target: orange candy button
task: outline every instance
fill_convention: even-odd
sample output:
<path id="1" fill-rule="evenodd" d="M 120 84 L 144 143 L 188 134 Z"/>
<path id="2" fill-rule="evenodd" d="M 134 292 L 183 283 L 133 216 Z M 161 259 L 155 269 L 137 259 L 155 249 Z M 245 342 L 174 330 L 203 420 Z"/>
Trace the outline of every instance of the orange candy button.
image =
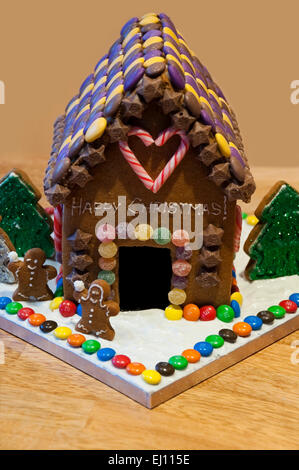
<path id="1" fill-rule="evenodd" d="M 134 375 L 139 375 L 145 370 L 145 366 L 141 363 L 136 362 L 132 362 L 127 365 L 126 370 L 129 374 Z"/>
<path id="2" fill-rule="evenodd" d="M 46 317 L 44 315 L 36 313 L 30 315 L 28 319 L 29 323 L 33 326 L 39 326 L 46 321 Z"/>
<path id="3" fill-rule="evenodd" d="M 239 322 L 233 325 L 233 331 L 239 336 L 244 337 L 249 336 L 252 330 L 252 328 L 248 323 L 244 322 Z"/>
<path id="4" fill-rule="evenodd" d="M 67 338 L 67 342 L 73 347 L 80 347 L 86 340 L 85 336 L 81 334 L 72 334 Z"/>
<path id="5" fill-rule="evenodd" d="M 184 356 L 190 364 L 191 363 L 195 363 L 199 361 L 201 356 L 201 355 L 197 350 L 193 349 L 187 349 L 182 352 L 182 356 Z"/>
<path id="6" fill-rule="evenodd" d="M 183 310 L 183 316 L 186 320 L 191 321 L 196 321 L 199 319 L 200 315 L 200 310 L 198 306 L 194 304 L 186 304 Z"/>

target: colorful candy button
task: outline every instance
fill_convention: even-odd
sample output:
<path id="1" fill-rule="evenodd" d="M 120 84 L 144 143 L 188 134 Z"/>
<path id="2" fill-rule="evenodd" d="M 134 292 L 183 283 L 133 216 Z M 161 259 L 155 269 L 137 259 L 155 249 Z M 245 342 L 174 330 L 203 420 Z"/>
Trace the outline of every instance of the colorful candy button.
<path id="1" fill-rule="evenodd" d="M 171 240 L 171 232 L 165 227 L 160 227 L 156 229 L 155 229 L 152 237 L 157 244 L 162 245 L 168 244 Z"/>
<path id="2" fill-rule="evenodd" d="M 235 293 L 231 294 L 230 301 L 234 300 L 238 302 L 241 307 L 243 303 L 243 297 L 241 293 L 239 292 L 233 292 Z"/>
<path id="3" fill-rule="evenodd" d="M 183 315 L 183 311 L 182 308 L 176 305 L 172 305 L 171 303 L 165 310 L 165 317 L 169 320 L 176 321 L 174 320 L 179 320 L 181 319 Z"/>
<path id="4" fill-rule="evenodd" d="M 21 303 L 17 302 L 10 302 L 9 304 L 8 302 L 5 308 L 5 309 L 7 313 L 12 315 L 17 314 L 19 310 L 23 307 Z"/>
<path id="5" fill-rule="evenodd" d="M 210 343 L 213 347 L 213 348 L 217 348 L 215 349 L 222 347 L 224 343 L 224 340 L 220 335 L 214 334 L 210 335 L 208 335 L 205 339 L 206 342 Z"/>
<path id="6" fill-rule="evenodd" d="M 112 271 L 103 270 L 99 272 L 97 278 L 103 280 L 104 280 L 110 285 L 112 285 L 115 281 L 115 273 Z"/>
<path id="7" fill-rule="evenodd" d="M 230 322 L 234 319 L 235 313 L 234 315 L 234 311 L 231 306 L 226 305 L 222 305 L 217 308 L 216 313 L 218 319 L 224 322 Z"/>
<path id="8" fill-rule="evenodd" d="M 86 342 L 86 339 L 84 335 L 77 333 L 73 334 L 72 334 L 67 338 L 67 342 L 71 345 L 69 346 L 75 347 L 73 348 L 81 347 L 84 342 Z"/>
<path id="9" fill-rule="evenodd" d="M 76 310 L 76 314 L 80 316 L 81 318 L 82 316 L 82 305 L 80 304 L 79 303 Z"/>
<path id="10" fill-rule="evenodd" d="M 140 224 L 136 226 L 134 231 L 136 239 L 140 241 L 146 241 L 148 240 L 152 237 L 153 233 L 153 228 L 148 224 Z"/>
<path id="11" fill-rule="evenodd" d="M 284 317 L 286 312 L 286 311 L 283 307 L 278 305 L 275 305 L 268 308 L 268 311 L 272 312 L 274 316 L 276 319 L 280 319 Z"/>
<path id="12" fill-rule="evenodd" d="M 175 369 L 179 370 L 182 370 L 186 368 L 188 364 L 188 360 L 184 356 L 180 355 L 174 355 L 176 356 L 172 356 L 169 360 L 169 362 Z"/>
<path id="13" fill-rule="evenodd" d="M 219 332 L 219 336 L 221 336 L 224 340 L 225 341 L 231 343 L 235 343 L 237 339 L 237 335 L 233 330 L 224 328 L 226 329 L 221 329 Z"/>
<path id="14" fill-rule="evenodd" d="M 118 251 L 117 246 L 114 242 L 103 242 L 99 245 L 99 249 L 98 250 L 100 255 L 104 258 L 111 258 L 115 256 L 117 252 Z"/>
<path id="15" fill-rule="evenodd" d="M 12 302 L 12 299 L 8 298 L 10 297 L 3 296 L 1 297 L 0 298 L 0 309 L 3 310 L 5 309 L 8 304 Z"/>
<path id="16" fill-rule="evenodd" d="M 141 363 L 135 362 L 130 362 L 126 367 L 126 371 L 131 375 L 138 376 L 136 375 L 141 375 L 141 373 L 145 370 L 145 366 Z"/>
<path id="17" fill-rule="evenodd" d="M 299 293 L 294 293 L 289 296 L 289 300 L 290 300 L 296 303 L 297 306 L 299 306 Z"/>
<path id="18" fill-rule="evenodd" d="M 101 345 L 98 341 L 94 340 L 87 340 L 82 344 L 82 348 L 85 353 L 90 355 L 95 353 L 100 349 Z"/>
<path id="19" fill-rule="evenodd" d="M 106 258 L 100 257 L 99 260 L 98 264 L 101 269 L 105 271 L 112 271 L 116 266 L 116 259 L 114 258 Z"/>
<path id="20" fill-rule="evenodd" d="M 98 349 L 97 355 L 99 360 L 103 362 L 109 361 L 110 360 L 115 356 L 116 352 L 114 349 L 110 348 L 104 348 L 99 350 Z"/>
<path id="21" fill-rule="evenodd" d="M 236 318 L 240 317 L 241 311 L 240 304 L 236 300 L 232 300 L 230 304 L 231 308 L 233 309 L 235 318 Z M 238 293 L 237 291 L 236 293 Z"/>
<path id="22" fill-rule="evenodd" d="M 161 379 L 161 376 L 159 372 L 155 370 L 145 370 L 142 372 L 142 376 L 145 382 L 152 385 L 156 385 L 160 383 Z"/>
<path id="23" fill-rule="evenodd" d="M 258 317 L 261 319 L 264 324 L 272 324 L 275 318 L 272 312 L 268 311 L 262 311 L 258 313 L 257 316 Z"/>
<path id="24" fill-rule="evenodd" d="M 175 275 L 180 277 L 184 277 L 188 275 L 190 273 L 192 265 L 185 260 L 179 260 L 181 259 L 177 260 L 172 264 L 172 270 Z"/>
<path id="25" fill-rule="evenodd" d="M 73 301 L 68 300 L 64 300 L 60 303 L 59 307 L 59 311 L 60 313 L 63 317 L 70 317 L 74 315 L 75 315 L 77 308 Z"/>
<path id="26" fill-rule="evenodd" d="M 199 320 L 200 316 L 200 310 L 198 306 L 194 304 L 188 304 L 184 306 L 183 313 L 184 318 L 189 321 L 195 321 Z"/>
<path id="27" fill-rule="evenodd" d="M 29 318 L 29 316 L 30 316 L 35 313 L 33 309 L 28 307 L 24 307 L 20 309 L 17 314 L 18 316 L 21 320 L 25 320 Z"/>
<path id="28" fill-rule="evenodd" d="M 59 308 L 60 304 L 63 302 L 64 298 L 62 297 L 56 297 L 51 301 L 49 306 L 52 311 Z"/>
<path id="29" fill-rule="evenodd" d="M 183 230 L 176 230 L 173 234 L 171 239 L 173 244 L 178 247 L 182 247 L 186 245 L 189 241 L 189 235 L 187 231 Z"/>
<path id="30" fill-rule="evenodd" d="M 201 355 L 200 354 L 197 350 L 193 349 L 187 349 L 182 352 L 182 356 L 184 356 L 190 364 L 191 363 L 197 363 L 200 359 Z"/>
<path id="31" fill-rule="evenodd" d="M 127 366 L 131 361 L 129 357 L 125 355 L 115 355 L 112 359 L 112 363 L 114 366 L 115 367 L 121 369 L 125 369 Z"/>
<path id="32" fill-rule="evenodd" d="M 33 326 L 39 326 L 46 321 L 46 317 L 43 314 L 35 313 L 31 315 L 30 315 L 28 319 L 29 323 Z"/>
<path id="33" fill-rule="evenodd" d="M 40 327 L 39 327 L 42 332 L 46 334 L 47 333 L 49 333 L 53 331 L 57 328 L 58 325 L 57 322 L 56 322 L 52 320 L 47 320 L 41 324 Z"/>
<path id="34" fill-rule="evenodd" d="M 249 323 L 243 322 L 238 322 L 233 325 L 233 330 L 238 336 L 245 337 L 249 336 L 252 330 L 252 328 Z"/>
<path id="35" fill-rule="evenodd" d="M 297 305 L 294 301 L 290 300 L 284 300 L 279 303 L 280 307 L 281 305 L 286 311 L 286 313 L 295 313 L 297 310 Z"/>
<path id="36" fill-rule="evenodd" d="M 172 305 L 180 305 L 184 303 L 186 299 L 186 294 L 184 290 L 176 288 L 173 288 L 168 294 L 168 298 Z"/>
<path id="37" fill-rule="evenodd" d="M 254 215 L 248 215 L 246 219 L 246 220 L 248 224 L 253 226 L 257 224 L 258 222 L 258 220 L 256 216 Z"/>
<path id="38" fill-rule="evenodd" d="M 93 142 L 102 136 L 105 131 L 107 124 L 107 120 L 103 117 L 101 117 L 97 119 L 90 125 L 85 134 L 85 138 L 86 142 L 90 143 Z"/>
<path id="39" fill-rule="evenodd" d="M 198 351 L 201 355 L 203 357 L 207 357 L 211 355 L 213 351 L 213 347 L 211 343 L 204 341 L 200 341 L 202 342 L 199 342 L 194 345 L 194 349 Z"/>
<path id="40" fill-rule="evenodd" d="M 64 340 L 68 338 L 72 333 L 72 331 L 70 328 L 62 326 L 58 326 L 54 331 L 54 335 L 59 339 Z"/>
<path id="41" fill-rule="evenodd" d="M 253 331 L 258 330 L 262 327 L 263 322 L 262 319 L 257 316 L 253 315 L 250 315 L 244 318 L 244 322 L 248 323 L 251 327 Z"/>
<path id="42" fill-rule="evenodd" d="M 105 223 L 106 224 L 101 224 L 96 226 L 95 232 L 97 239 L 101 241 L 102 242 L 107 242 L 112 241 L 114 240 L 116 235 L 115 231 L 115 227 L 112 226 L 112 225 Z"/>
<path id="43" fill-rule="evenodd" d="M 174 368 L 170 363 L 166 362 L 160 362 L 156 364 L 155 369 L 163 376 L 170 376 L 174 374 L 175 370 Z"/>
<path id="44" fill-rule="evenodd" d="M 230 148 L 228 143 L 224 136 L 222 134 L 218 133 L 216 133 L 215 136 L 219 149 L 221 153 L 224 157 L 229 158 L 231 154 Z"/>
<path id="45" fill-rule="evenodd" d="M 200 308 L 200 320 L 203 321 L 211 321 L 215 319 L 216 317 L 216 309 L 211 305 L 207 305 Z"/>

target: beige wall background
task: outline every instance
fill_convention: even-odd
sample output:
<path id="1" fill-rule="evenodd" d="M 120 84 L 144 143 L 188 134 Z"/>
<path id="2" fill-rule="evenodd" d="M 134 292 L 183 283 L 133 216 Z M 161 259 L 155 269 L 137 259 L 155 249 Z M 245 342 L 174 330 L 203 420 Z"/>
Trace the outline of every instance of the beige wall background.
<path id="1" fill-rule="evenodd" d="M 78 89 L 82 81 L 93 69 L 95 64 L 118 36 L 122 26 L 131 16 L 138 16 L 150 11 L 168 13 L 189 44 L 220 85 L 237 114 L 251 165 L 293 166 L 298 165 L 299 106 L 291 103 L 291 82 L 299 78 L 298 45 L 298 30 L 299 2 L 288 0 L 278 2 L 252 0 L 247 2 L 234 0 L 192 1 L 142 1 L 60 0 L 33 0 L 9 2 L 0 0 L 0 79 L 5 85 L 5 104 L 0 106 L 0 157 L 2 163 L 22 158 L 39 159 L 44 156 L 45 167 L 51 144 L 52 123 Z"/>

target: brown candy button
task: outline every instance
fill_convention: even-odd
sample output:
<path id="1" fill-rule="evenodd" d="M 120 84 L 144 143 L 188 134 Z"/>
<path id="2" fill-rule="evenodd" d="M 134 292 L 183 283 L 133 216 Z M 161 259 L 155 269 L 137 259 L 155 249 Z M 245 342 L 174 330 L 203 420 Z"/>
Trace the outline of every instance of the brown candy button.
<path id="1" fill-rule="evenodd" d="M 237 339 L 237 335 L 233 330 L 224 328 L 225 329 L 221 329 L 218 334 L 224 339 L 224 341 L 231 343 L 235 343 Z"/>
<path id="2" fill-rule="evenodd" d="M 52 182 L 53 184 L 61 182 L 62 180 L 66 175 L 71 165 L 71 161 L 70 158 L 66 157 L 62 159 L 56 164 L 52 177 Z"/>
<path id="3" fill-rule="evenodd" d="M 257 316 L 258 317 L 264 322 L 262 323 L 268 324 L 272 324 L 275 318 L 273 313 L 269 311 L 262 311 L 258 313 Z"/>
<path id="4" fill-rule="evenodd" d="M 158 362 L 155 367 L 156 371 L 160 373 L 163 376 L 170 376 L 174 374 L 175 370 L 173 366 L 169 363 L 167 362 Z"/>
<path id="5" fill-rule="evenodd" d="M 144 73 L 150 77 L 156 77 L 160 75 L 164 72 L 165 68 L 165 62 L 157 62 L 146 68 L 146 72 Z"/>
<path id="6" fill-rule="evenodd" d="M 187 107 L 193 116 L 198 117 L 200 116 L 201 110 L 201 105 L 199 101 L 196 98 L 193 93 L 187 91 L 185 94 L 184 100 Z"/>
<path id="7" fill-rule="evenodd" d="M 231 171 L 233 174 L 237 179 L 239 181 L 242 183 L 244 182 L 245 178 L 245 172 L 244 168 L 237 157 L 233 156 L 231 156 L 230 161 L 230 167 Z"/>

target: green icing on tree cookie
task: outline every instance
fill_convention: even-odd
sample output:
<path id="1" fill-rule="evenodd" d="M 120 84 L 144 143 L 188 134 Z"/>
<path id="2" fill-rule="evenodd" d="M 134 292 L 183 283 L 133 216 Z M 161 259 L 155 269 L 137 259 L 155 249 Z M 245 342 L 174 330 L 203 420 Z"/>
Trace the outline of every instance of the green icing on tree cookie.
<path id="1" fill-rule="evenodd" d="M 16 249 L 19 256 L 23 256 L 30 248 L 38 247 L 44 250 L 47 257 L 52 257 L 54 252 L 53 241 L 51 237 L 52 230 L 52 225 L 47 214 L 38 203 L 40 197 L 33 188 L 22 179 L 21 175 L 16 172 L 12 171 L 0 181 L 0 214 L 2 218 L 0 226 L 7 233 Z"/>
<path id="2" fill-rule="evenodd" d="M 264 208 L 259 219 L 259 223 L 262 227 L 260 232 L 251 245 L 249 252 L 250 256 L 255 262 L 249 272 L 249 276 L 251 280 L 264 279 L 299 274 L 299 196 L 298 192 L 288 185 L 284 184 L 273 198 Z"/>

